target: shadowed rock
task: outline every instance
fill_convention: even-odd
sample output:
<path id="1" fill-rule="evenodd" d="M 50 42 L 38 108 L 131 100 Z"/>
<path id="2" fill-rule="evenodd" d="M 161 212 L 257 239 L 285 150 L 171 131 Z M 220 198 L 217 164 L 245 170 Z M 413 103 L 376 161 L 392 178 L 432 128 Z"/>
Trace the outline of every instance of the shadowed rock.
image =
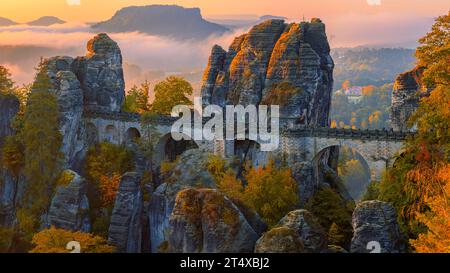
<path id="1" fill-rule="evenodd" d="M 402 240 L 402 236 L 396 218 L 397 220 L 395 209 L 389 203 L 378 201 L 366 201 L 359 204 L 354 211 L 352 221 L 354 233 L 351 243 L 351 252 L 362 253 L 369 253 L 373 249 L 369 247 L 369 243 L 372 242 L 379 244 L 381 253 L 396 253 L 404 251 L 404 246 Z"/>
<path id="2" fill-rule="evenodd" d="M 114 207 L 112 213 L 109 232 L 108 242 L 116 247 L 118 252 L 135 253 L 141 252 L 142 232 L 142 223 L 141 218 L 143 207 L 143 198 L 141 188 L 140 178 L 138 174 L 134 172 L 129 172 L 124 174 L 121 180 Z"/>
<path id="3" fill-rule="evenodd" d="M 316 217 L 306 210 L 300 209 L 301 210 L 290 211 L 286 216 L 281 219 L 277 225 L 278 227 L 281 226 L 287 227 L 297 232 L 303 243 L 305 252 L 315 253 L 322 252 L 327 249 L 327 238 L 326 234 L 324 230 L 319 223 Z"/>
<path id="4" fill-rule="evenodd" d="M 216 190 L 210 189 L 187 189 L 178 193 L 175 205 L 170 220 L 169 239 L 168 237 L 169 252 L 182 253 L 241 253 L 252 252 L 258 236 L 237 207 L 225 196 Z"/>
<path id="5" fill-rule="evenodd" d="M 89 232 L 91 228 L 88 214 L 89 208 L 89 204 L 86 193 L 87 187 L 85 179 L 80 176 L 76 173 L 70 170 L 66 170 L 65 172 L 67 176 L 71 177 L 71 178 L 67 185 L 61 185 L 56 188 L 56 193 L 51 202 L 47 217 L 47 227 L 55 226 L 55 227 L 67 230 Z"/>

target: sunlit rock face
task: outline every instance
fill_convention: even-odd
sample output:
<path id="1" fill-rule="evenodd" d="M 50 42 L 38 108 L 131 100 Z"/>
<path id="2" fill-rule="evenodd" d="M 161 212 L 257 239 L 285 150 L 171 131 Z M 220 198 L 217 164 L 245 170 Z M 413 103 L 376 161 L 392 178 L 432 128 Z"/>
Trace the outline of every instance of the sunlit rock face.
<path id="1" fill-rule="evenodd" d="M 333 72 L 334 64 L 330 54 L 330 49 L 325 31 L 325 25 L 318 19 L 314 19 L 309 23 L 303 22 L 299 24 L 287 24 L 282 20 L 268 20 L 252 28 L 248 33 L 236 38 L 231 45 L 228 52 L 218 46 L 213 47 L 208 66 L 204 74 L 202 93 L 204 105 L 215 104 L 223 106 L 229 104 L 255 105 L 262 104 L 268 105 L 273 104 L 281 105 L 281 116 L 296 118 L 302 123 L 312 125 L 327 126 L 333 82 Z"/>
<path id="2" fill-rule="evenodd" d="M 419 105 L 420 98 L 429 95 L 429 90 L 423 85 L 422 78 L 424 69 L 417 66 L 416 68 L 401 74 L 396 79 L 392 96 L 391 116 L 391 126 L 394 131 L 407 131 L 413 129 L 408 126 L 408 120 L 417 109 Z"/>

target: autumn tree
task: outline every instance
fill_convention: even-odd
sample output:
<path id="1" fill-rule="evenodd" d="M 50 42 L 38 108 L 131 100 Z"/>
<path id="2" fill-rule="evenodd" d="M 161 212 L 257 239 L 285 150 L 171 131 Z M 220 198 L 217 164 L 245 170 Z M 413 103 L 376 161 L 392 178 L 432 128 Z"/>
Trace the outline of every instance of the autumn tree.
<path id="1" fill-rule="evenodd" d="M 77 232 L 68 231 L 63 229 L 57 229 L 54 227 L 43 230 L 33 236 L 32 242 L 34 247 L 29 253 L 69 253 L 73 250 L 67 247 L 70 242 L 78 242 L 80 245 L 80 253 L 114 253 L 116 248 L 108 244 L 106 240 L 101 237 L 90 234 L 77 231 Z"/>
<path id="2" fill-rule="evenodd" d="M 100 235 L 107 236 L 110 216 L 118 189 L 120 180 L 122 175 L 127 172 L 133 170 L 134 166 L 134 154 L 123 146 L 116 145 L 111 143 L 103 142 L 91 147 L 88 151 L 85 161 L 84 170 L 88 183 L 88 196 L 90 204 L 90 214 L 93 221 L 93 232 Z"/>
<path id="3" fill-rule="evenodd" d="M 434 175 L 445 182 L 442 193 L 432 197 L 425 197 L 425 203 L 431 209 L 428 211 L 423 213 L 419 213 L 416 217 L 418 221 L 424 224 L 428 230 L 426 233 L 419 235 L 418 239 L 410 241 L 412 246 L 417 252 L 428 253 L 450 253 L 450 173 L 450 163 L 438 169 Z"/>
<path id="4" fill-rule="evenodd" d="M 416 56 L 418 60 L 418 65 L 426 68 L 424 72 L 424 80 L 430 88 L 431 86 L 442 85 L 450 86 L 450 64 L 449 60 L 450 52 L 450 11 L 449 14 L 438 17 L 432 27 L 431 31 L 424 37 L 419 40 L 420 44 L 416 51 Z"/>
<path id="5" fill-rule="evenodd" d="M 433 205 L 434 200 L 438 200 L 443 194 L 443 189 L 446 181 L 438 174 L 441 168 L 449 163 L 450 153 L 450 88 L 448 77 L 450 53 L 449 14 L 438 18 L 429 33 L 419 41 L 423 44 L 417 49 L 418 64 L 424 68 L 424 80 L 427 86 L 433 88 L 429 96 L 421 99 L 418 109 L 409 122 L 410 126 L 416 124 L 417 130 L 415 135 L 407 139 L 404 145 L 403 153 L 397 157 L 393 168 L 389 169 L 379 188 L 380 192 L 380 198 L 393 204 L 399 212 L 399 219 L 405 231 L 413 238 L 429 230 L 428 222 L 424 221 L 424 217 Z M 435 234 L 439 236 L 445 236 L 445 234 Z"/>
<path id="6" fill-rule="evenodd" d="M 349 89 L 351 86 L 350 80 L 345 80 L 342 84 L 342 89 L 345 90 Z"/>
<path id="7" fill-rule="evenodd" d="M 291 170 L 285 166 L 277 167 L 274 160 L 270 159 L 266 166 L 262 167 L 254 167 L 248 162 L 245 169 L 243 180 L 237 178 L 236 172 L 233 168 L 232 164 L 227 164 L 222 158 L 215 156 L 210 156 L 208 163 L 207 168 L 214 178 L 218 189 L 234 201 L 243 204 L 257 212 L 266 223 L 271 226 L 275 225 L 279 220 L 298 205 L 299 201 L 296 181 L 292 177 Z"/>
<path id="8" fill-rule="evenodd" d="M 135 85 L 128 91 L 125 100 L 122 110 L 126 112 L 137 113 L 143 113 L 149 111 L 150 105 L 149 96 L 150 88 L 150 84 L 147 80 L 139 86 L 139 87 Z"/>
<path id="9" fill-rule="evenodd" d="M 28 103 L 24 115 L 23 127 L 20 133 L 20 137 L 24 147 L 24 171 L 27 181 L 24 186 L 24 205 L 22 209 L 25 214 L 29 214 L 30 218 L 34 219 L 34 228 L 38 228 L 40 216 L 44 214 L 50 203 L 50 199 L 55 187 L 55 181 L 61 170 L 62 156 L 60 149 L 62 142 L 62 137 L 59 128 L 59 113 L 57 99 L 55 95 L 49 91 L 53 88 L 44 66 L 40 65 L 28 99 Z"/>
<path id="10" fill-rule="evenodd" d="M 14 88 L 14 83 L 11 78 L 11 75 L 9 71 L 6 67 L 0 65 L 0 93 L 5 94 L 10 94 L 13 92 Z"/>
<path id="11" fill-rule="evenodd" d="M 155 99 L 151 107 L 151 111 L 155 113 L 167 115 L 171 113 L 173 107 L 177 105 L 192 105 L 192 102 L 189 97 L 193 95 L 193 89 L 190 83 L 183 79 L 178 77 L 170 76 L 163 81 L 157 84 L 154 89 L 155 95 Z"/>

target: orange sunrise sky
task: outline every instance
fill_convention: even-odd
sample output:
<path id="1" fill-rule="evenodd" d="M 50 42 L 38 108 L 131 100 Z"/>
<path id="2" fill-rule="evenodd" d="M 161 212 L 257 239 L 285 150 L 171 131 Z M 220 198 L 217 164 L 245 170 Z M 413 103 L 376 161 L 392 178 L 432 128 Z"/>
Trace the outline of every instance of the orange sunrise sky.
<path id="1" fill-rule="evenodd" d="M 280 15 L 299 20 L 303 15 L 308 18 L 313 17 L 322 17 L 323 19 L 355 14 L 373 16 L 378 14 L 395 13 L 400 15 L 419 16 L 436 16 L 447 12 L 450 7 L 450 0 L 313 0 L 194 0 L 155 0 L 38 0 L 0 0 L 0 17 L 4 17 L 21 22 L 28 21 L 40 16 L 51 15 L 56 16 L 68 21 L 97 21 L 106 19 L 112 16 L 114 12 L 123 7 L 133 5 L 162 4 L 176 4 L 186 7 L 200 7 L 204 16 L 247 14 L 261 15 L 265 14 Z"/>

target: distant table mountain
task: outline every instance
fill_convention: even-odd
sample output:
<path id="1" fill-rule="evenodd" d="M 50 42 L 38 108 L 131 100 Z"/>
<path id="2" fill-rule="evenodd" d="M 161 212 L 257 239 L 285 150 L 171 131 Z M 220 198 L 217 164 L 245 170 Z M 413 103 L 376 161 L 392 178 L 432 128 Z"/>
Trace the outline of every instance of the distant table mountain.
<path id="1" fill-rule="evenodd" d="M 45 17 L 41 17 L 33 21 L 26 23 L 27 25 L 36 26 L 49 26 L 57 24 L 62 24 L 66 23 L 66 22 L 56 17 L 50 16 L 43 16 Z"/>
<path id="2" fill-rule="evenodd" d="M 9 19 L 2 17 L 0 17 L 0 27 L 10 26 L 15 25 L 17 25 L 17 23 Z"/>
<path id="3" fill-rule="evenodd" d="M 174 5 L 150 5 L 148 6 L 137 6 L 127 7 L 120 10 L 110 19 L 93 25 L 92 28 L 99 31 L 112 32 L 133 32 L 135 31 L 158 36 L 165 36 L 181 40 L 197 39 L 204 39 L 212 35 L 220 35 L 228 31 L 228 28 L 205 20 L 202 16 L 199 8 L 185 8 Z"/>

